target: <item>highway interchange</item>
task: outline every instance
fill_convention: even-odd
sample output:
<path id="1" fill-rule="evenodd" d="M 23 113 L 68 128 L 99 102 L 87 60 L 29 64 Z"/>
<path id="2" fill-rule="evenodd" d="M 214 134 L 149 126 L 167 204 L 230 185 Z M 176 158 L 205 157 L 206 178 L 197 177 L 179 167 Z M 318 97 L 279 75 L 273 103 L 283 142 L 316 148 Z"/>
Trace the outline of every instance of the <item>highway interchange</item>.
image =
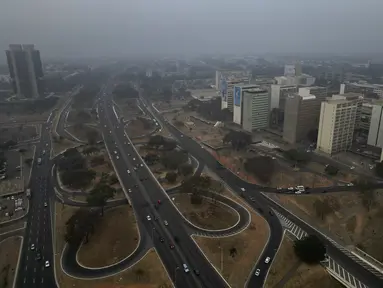
<path id="1" fill-rule="evenodd" d="M 140 235 L 140 244 L 130 256 L 118 263 L 107 268 L 89 269 L 78 264 L 76 258 L 78 247 L 66 247 L 62 257 L 62 266 L 65 272 L 75 277 L 85 278 L 104 277 L 118 272 L 132 265 L 142 258 L 149 249 L 154 246 L 176 287 L 229 287 L 226 282 L 204 256 L 190 236 L 194 234 L 202 234 L 207 233 L 189 224 L 179 213 L 168 196 L 143 162 L 124 131 L 124 127 L 114 113 L 111 95 L 114 86 L 112 81 L 102 89 L 101 97 L 97 104 L 101 131 L 107 148 L 126 195 L 135 211 Z M 261 274 L 257 277 L 252 273 L 247 283 L 247 287 L 262 287 L 270 265 L 263 262 L 266 257 L 274 258 L 283 236 L 283 229 L 278 218 L 272 213 L 272 209 L 279 212 L 310 234 L 315 234 L 320 237 L 327 247 L 328 254 L 357 278 L 371 288 L 383 287 L 381 279 L 343 253 L 331 240 L 323 236 L 310 226 L 262 195 L 260 191 L 275 191 L 275 189 L 261 187 L 244 181 L 225 168 L 218 168 L 216 159 L 199 144 L 182 133 L 164 119 L 140 93 L 140 100 L 145 104 L 143 108 L 162 125 L 167 127 L 182 148 L 186 150 L 198 160 L 201 168 L 205 165 L 222 179 L 236 193 L 241 194 L 241 188 L 245 189 L 246 201 L 266 219 L 270 227 L 270 238 L 253 271 L 260 268 Z M 54 254 L 51 229 L 55 196 L 53 188 L 57 183 L 50 178 L 53 162 L 49 157 L 51 147 L 50 134 L 51 122 L 47 122 L 43 127 L 40 143 L 37 144 L 35 158 L 42 157 L 41 166 L 34 161 L 30 185 L 33 195 L 31 200 L 17 277 L 16 287 L 56 287 L 53 268 Z M 242 211 L 239 215 L 242 222 L 225 233 L 235 233 L 243 229 L 248 221 L 246 214 Z M 181 265 L 187 263 L 191 272 L 185 274 Z M 59 130 L 66 130 L 60 116 Z M 36 260 L 37 253 L 41 253 L 41 260 Z M 51 267 L 45 267 L 45 261 L 49 261 Z M 162 205 L 154 206 L 160 199 Z M 211 232 L 211 236 L 220 236 L 216 233 Z M 198 270 L 200 275 L 193 272 L 194 268 Z M 31 244 L 35 244 L 35 249 L 31 250 Z M 336 186 L 328 191 L 336 191 Z M 255 202 L 249 201 L 250 197 L 254 198 Z M 322 191 L 313 189 L 312 193 Z M 139 167 L 134 173 L 134 167 Z M 67 106 L 62 113 L 66 113 Z M 149 214 L 151 220 L 146 219 Z M 165 219 L 169 224 L 165 225 Z"/>

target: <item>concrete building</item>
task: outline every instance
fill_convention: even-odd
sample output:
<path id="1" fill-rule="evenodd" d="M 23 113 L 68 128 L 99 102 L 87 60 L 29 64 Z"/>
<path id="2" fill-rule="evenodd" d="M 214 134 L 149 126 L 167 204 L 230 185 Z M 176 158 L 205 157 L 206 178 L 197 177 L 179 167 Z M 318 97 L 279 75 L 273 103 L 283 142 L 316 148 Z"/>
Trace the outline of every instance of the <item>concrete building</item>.
<path id="1" fill-rule="evenodd" d="M 290 95 L 297 93 L 298 89 L 299 88 L 295 85 L 288 85 L 273 84 L 270 88 L 270 110 L 277 108 L 280 109 L 284 110 L 284 105 L 287 97 Z"/>
<path id="2" fill-rule="evenodd" d="M 215 81 L 216 90 L 221 91 L 221 85 L 223 82 L 223 80 L 230 81 L 242 81 L 246 83 L 247 84 L 249 84 L 251 79 L 251 72 L 244 70 L 216 70 Z"/>
<path id="3" fill-rule="evenodd" d="M 314 95 L 316 98 L 318 102 L 320 102 L 325 101 L 328 95 L 327 94 L 327 87 L 315 86 L 311 86 L 309 87 L 303 87 L 299 88 L 298 93 L 299 95 L 304 96 Z"/>
<path id="4" fill-rule="evenodd" d="M 247 131 L 251 132 L 258 129 L 263 129 L 268 127 L 269 105 L 269 93 L 266 89 L 258 88 L 255 88 L 244 91 L 243 96 L 243 100 L 242 104 L 243 108 L 242 115 L 242 128 Z"/>
<path id="5" fill-rule="evenodd" d="M 234 87 L 237 86 L 246 85 L 250 83 L 248 81 L 238 80 L 229 80 L 224 82 L 227 82 L 220 87 L 226 87 L 226 93 L 223 88 L 222 90 L 222 96 L 221 109 L 225 109 L 225 108 L 229 109 L 232 113 L 234 109 L 234 105 L 238 105 L 238 103 L 234 103 Z"/>
<path id="6" fill-rule="evenodd" d="M 14 93 L 23 98 L 36 98 L 43 95 L 43 75 L 44 77 L 39 50 L 34 50 L 34 45 L 28 44 L 21 45 L 19 44 L 11 44 L 6 52 L 7 61 Z"/>
<path id="7" fill-rule="evenodd" d="M 345 83 L 341 84 L 340 89 L 340 94 L 342 94 L 350 92 L 354 92 L 363 94 L 364 97 L 368 97 L 374 94 L 375 94 L 381 99 L 383 99 L 383 85 L 381 84 L 370 84 L 366 82 L 360 82 L 358 83 Z"/>
<path id="8" fill-rule="evenodd" d="M 306 139 L 309 131 L 318 128 L 320 103 L 317 101 L 316 96 L 312 95 L 307 95 L 303 96 L 296 94 L 294 95 L 288 96 L 286 103 L 284 116 L 283 139 L 289 143 L 294 144 L 303 140 Z"/>
<path id="9" fill-rule="evenodd" d="M 261 88 L 257 85 L 235 85 L 234 88 L 234 97 L 233 118 L 233 122 L 237 124 L 242 125 L 243 108 L 244 108 L 243 101 L 243 96 L 244 92 L 255 88 Z"/>
<path id="10" fill-rule="evenodd" d="M 372 111 L 374 105 L 369 103 L 363 103 L 361 109 L 359 123 L 357 121 L 356 125 L 356 129 L 358 129 L 360 135 L 365 137 L 366 140 L 367 138 L 369 133 L 371 121 Z"/>
<path id="11" fill-rule="evenodd" d="M 383 148 L 383 102 L 380 101 L 375 103 L 372 106 L 372 111 L 370 120 L 370 124 L 368 136 L 367 144 L 373 146 Z"/>
<path id="12" fill-rule="evenodd" d="M 338 152 L 344 151 L 350 148 L 352 143 L 355 125 L 357 107 L 357 103 L 351 100 L 347 100 L 345 96 L 337 95 L 326 99 L 321 105 L 317 146 L 317 150 L 325 153 L 331 155 Z"/>

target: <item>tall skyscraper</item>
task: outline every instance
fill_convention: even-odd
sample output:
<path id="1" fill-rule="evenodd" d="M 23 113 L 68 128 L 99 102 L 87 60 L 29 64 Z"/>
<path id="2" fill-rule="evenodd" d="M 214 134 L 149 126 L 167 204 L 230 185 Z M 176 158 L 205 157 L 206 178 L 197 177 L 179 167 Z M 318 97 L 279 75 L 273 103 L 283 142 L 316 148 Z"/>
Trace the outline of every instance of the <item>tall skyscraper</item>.
<path id="1" fill-rule="evenodd" d="M 17 44 L 11 44 L 6 52 L 8 67 L 12 82 L 14 93 L 21 97 L 30 98 L 36 98 L 43 95 L 43 75 L 44 77 L 39 50 L 34 50 L 34 45 L 30 44 L 25 45 Z"/>

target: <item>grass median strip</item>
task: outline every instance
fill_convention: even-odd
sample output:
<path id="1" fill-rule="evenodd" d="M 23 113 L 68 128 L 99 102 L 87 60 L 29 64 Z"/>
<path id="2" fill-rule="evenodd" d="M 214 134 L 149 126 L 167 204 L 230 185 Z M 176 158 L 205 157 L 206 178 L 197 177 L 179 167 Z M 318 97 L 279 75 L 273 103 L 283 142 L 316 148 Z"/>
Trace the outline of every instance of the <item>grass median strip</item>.
<path id="1" fill-rule="evenodd" d="M 64 273 L 61 268 L 60 261 L 62 251 L 65 245 L 64 237 L 65 231 L 65 223 L 78 208 L 68 206 L 56 203 L 56 230 L 55 245 L 56 251 L 55 262 L 55 266 L 58 282 L 61 287 L 101 288 L 106 287 L 118 287 L 141 288 L 155 288 L 159 287 L 168 288 L 172 287 L 171 281 L 162 265 L 156 252 L 152 249 L 137 263 L 133 266 L 119 273 L 112 276 L 100 279 L 88 280 L 79 279 L 71 277 Z M 101 253 L 105 255 L 107 253 L 100 250 L 103 249 L 99 247 L 97 251 L 93 251 L 92 253 Z M 121 224 L 119 230 L 114 229 L 113 233 L 116 234 L 121 231 Z M 124 244 L 125 243 L 121 243 L 123 248 Z"/>

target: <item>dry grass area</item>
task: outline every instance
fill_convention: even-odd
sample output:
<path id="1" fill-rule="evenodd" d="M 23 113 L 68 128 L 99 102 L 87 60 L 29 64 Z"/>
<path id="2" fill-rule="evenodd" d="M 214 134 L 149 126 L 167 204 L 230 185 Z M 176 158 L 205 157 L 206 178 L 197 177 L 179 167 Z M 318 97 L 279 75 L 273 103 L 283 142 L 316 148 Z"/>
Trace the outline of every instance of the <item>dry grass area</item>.
<path id="1" fill-rule="evenodd" d="M 218 202 L 214 203 L 210 198 L 203 198 L 203 202 L 199 205 L 191 204 L 190 200 L 190 196 L 186 194 L 178 194 L 174 195 L 175 200 L 174 203 L 186 218 L 191 222 L 197 226 L 206 229 L 217 230 L 222 229 L 226 229 L 233 226 L 239 219 L 238 214 L 232 209 Z"/>
<path id="2" fill-rule="evenodd" d="M 128 205 L 127 205 L 106 210 L 105 213 L 100 222 L 95 229 L 95 233 L 90 237 L 89 241 L 86 245 L 82 245 L 78 253 L 78 261 L 85 266 L 95 268 L 110 265 L 120 261 L 132 253 L 137 247 L 139 239 L 135 216 L 132 208 Z"/>
<path id="3" fill-rule="evenodd" d="M 133 120 L 132 120 L 126 125 L 125 130 L 129 137 L 133 137 L 131 138 L 143 136 L 151 132 L 155 129 L 155 125 L 151 123 L 149 124 L 151 125 L 145 124 L 144 124 L 142 120 L 138 118 Z M 148 122 L 153 122 L 150 120 L 148 120 Z"/>
<path id="4" fill-rule="evenodd" d="M 20 237 L 10 237 L 0 243 L 0 285 L 5 288 L 9 287 L 13 287 L 13 284 L 16 271 L 15 270 L 17 265 L 20 247 L 22 241 Z"/>
<path id="5" fill-rule="evenodd" d="M 332 176 L 332 180 L 333 179 L 338 181 L 351 182 L 357 179 L 358 177 L 359 176 L 350 172 L 353 170 L 348 171 L 344 170 L 340 170 L 335 176 Z M 325 165 L 320 163 L 314 162 L 308 162 L 310 163 L 306 164 L 306 167 L 318 173 L 325 173 Z"/>
<path id="6" fill-rule="evenodd" d="M 382 191 L 376 191 L 375 196 L 375 202 L 368 211 L 364 205 L 358 193 L 354 192 L 342 192 L 329 194 L 296 196 L 293 195 L 269 194 L 271 196 L 285 207 L 312 225 L 318 228 L 344 245 L 356 245 L 360 248 L 380 261 L 383 261 L 383 251 L 381 248 L 381 239 L 383 239 L 383 227 L 381 224 L 383 220 L 383 195 Z M 329 213 L 322 216 L 320 209 L 321 205 L 316 205 L 320 202 L 326 203 L 325 207 L 329 207 Z"/>
<path id="7" fill-rule="evenodd" d="M 2 143 L 12 139 L 18 142 L 27 141 L 39 137 L 40 131 L 40 125 L 27 125 L 22 124 L 18 125 L 2 125 L 0 129 L 0 143 Z"/>
<path id="8" fill-rule="evenodd" d="M 10 123 L 14 121 L 18 123 L 27 123 L 25 124 L 32 122 L 45 122 L 48 118 L 51 112 L 52 111 L 46 111 L 46 112 L 39 114 L 41 113 L 37 113 L 31 114 L 33 113 L 27 114 L 16 114 L 12 113 L 11 115 L 8 115 L 4 113 L 0 113 L 0 122 Z"/>
<path id="9" fill-rule="evenodd" d="M 98 129 L 91 127 L 87 125 L 73 125 L 66 128 L 66 130 L 71 134 L 80 140 L 86 142 L 88 141 L 88 133 L 90 133 L 94 131 L 96 131 L 98 132 L 98 136 L 96 138 L 96 142 L 102 140 L 102 137 Z"/>
<path id="10" fill-rule="evenodd" d="M 312 288 L 324 288 L 322 287 L 331 288 L 344 288 L 344 286 L 330 275 L 325 268 L 320 265 L 310 266 L 303 263 L 298 268 L 291 278 L 285 283 L 284 288 L 295 288 L 299 287 Z"/>
<path id="11" fill-rule="evenodd" d="M 150 250 L 146 256 L 133 266 L 113 276 L 95 280 L 84 280 L 73 278 L 65 274 L 61 269 L 60 261 L 61 253 L 65 244 L 63 236 L 65 232 L 65 223 L 77 208 L 66 206 L 62 206 L 62 204 L 56 203 L 56 241 L 55 246 L 56 250 L 55 263 L 55 267 L 57 275 L 57 280 L 61 287 L 101 288 L 109 287 L 132 288 L 157 288 L 159 287 L 168 288 L 172 287 L 171 282 L 157 254 L 154 250 Z"/>
<path id="12" fill-rule="evenodd" d="M 259 215 L 239 197 L 229 190 L 226 189 L 221 193 L 244 206 L 251 214 L 251 222 L 248 228 L 234 236 L 216 239 L 200 237 L 194 237 L 201 250 L 205 253 L 214 266 L 221 272 L 223 276 L 233 288 L 245 287 L 244 286 L 250 273 L 261 254 L 262 251 L 267 242 L 269 234 L 269 228 L 267 222 Z M 221 268 L 221 248 L 222 246 L 223 260 L 223 272 Z M 233 248 L 237 249 L 235 255 L 230 255 L 230 251 Z M 212 176 L 209 172 L 208 175 Z"/>
<path id="13" fill-rule="evenodd" d="M 271 178 L 269 183 L 264 183 L 255 176 L 247 172 L 244 167 L 244 164 L 248 158 L 260 156 L 258 153 L 251 151 L 235 151 L 230 148 L 226 148 L 216 151 L 206 148 L 214 157 L 226 167 L 231 170 L 243 179 L 249 182 L 272 187 L 280 187 L 285 188 L 293 186 L 302 185 L 308 187 L 326 187 L 334 185 L 335 182 L 322 175 L 315 174 L 310 172 L 295 171 L 290 167 L 280 164 L 278 159 L 274 160 L 270 159 L 270 161 L 274 161 L 275 167 L 275 171 Z"/>
<path id="14" fill-rule="evenodd" d="M 54 157 L 63 152 L 67 149 L 76 147 L 80 144 L 75 142 L 74 142 L 64 138 L 63 139 L 59 139 L 55 140 L 52 141 L 52 151 L 53 155 L 50 156 L 53 157 Z"/>
<path id="15" fill-rule="evenodd" d="M 277 253 L 275 258 L 272 263 L 269 273 L 266 279 L 264 288 L 273 288 L 278 282 L 282 280 L 284 276 L 294 264 L 300 261 L 297 257 L 294 251 L 294 242 L 285 234 L 283 238 L 282 243 Z"/>

